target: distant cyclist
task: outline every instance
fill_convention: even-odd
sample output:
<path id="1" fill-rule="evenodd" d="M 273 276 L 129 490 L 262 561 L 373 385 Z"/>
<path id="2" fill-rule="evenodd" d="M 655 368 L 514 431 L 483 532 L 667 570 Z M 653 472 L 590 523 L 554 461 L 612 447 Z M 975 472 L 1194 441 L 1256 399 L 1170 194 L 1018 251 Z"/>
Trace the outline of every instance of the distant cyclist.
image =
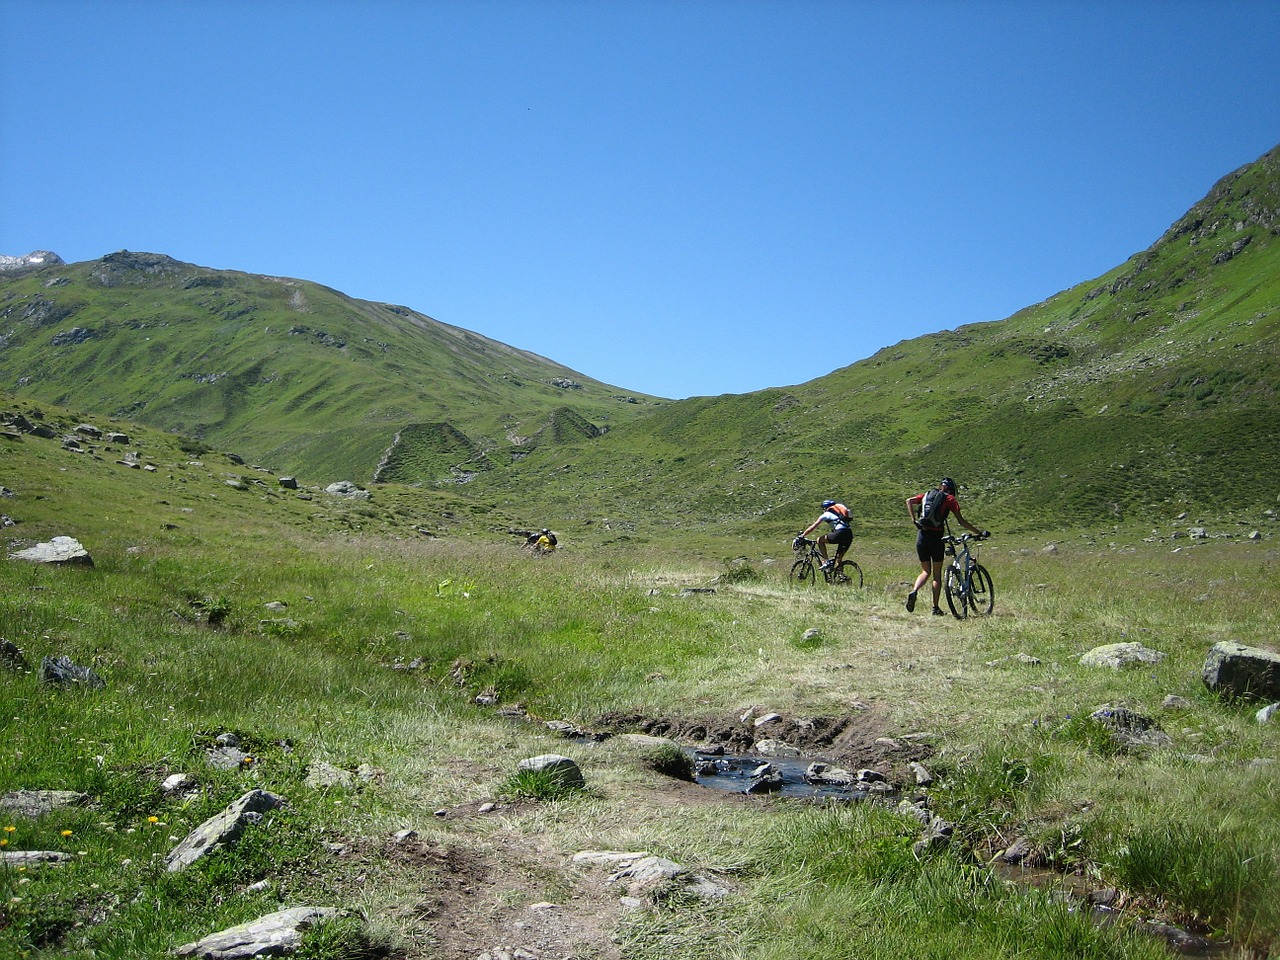
<path id="1" fill-rule="evenodd" d="M 933 615 L 944 615 L 939 605 L 945 549 L 943 537 L 948 514 L 954 513 L 958 523 L 978 536 L 988 536 L 963 517 L 956 495 L 957 487 L 953 478 L 945 477 L 938 482 L 937 488 L 906 499 L 906 506 L 913 522 L 919 531 L 917 539 L 917 554 L 922 568 L 906 600 L 906 610 L 914 611 L 918 591 L 932 577 Z"/>
<path id="2" fill-rule="evenodd" d="M 828 532 L 818 537 L 817 544 L 818 550 L 823 559 L 821 569 L 825 571 L 838 567 L 852 541 L 852 530 L 850 525 L 851 513 L 844 504 L 829 499 L 822 502 L 823 513 L 798 536 L 797 540 L 806 537 L 824 522 L 828 523 L 830 527 Z M 837 548 L 834 558 L 828 559 L 827 546 L 830 542 Z"/>
<path id="3" fill-rule="evenodd" d="M 558 540 L 555 534 L 548 528 L 544 528 L 540 531 L 529 535 L 526 540 L 526 548 L 536 553 L 548 554 L 554 552 L 558 545 Z"/>

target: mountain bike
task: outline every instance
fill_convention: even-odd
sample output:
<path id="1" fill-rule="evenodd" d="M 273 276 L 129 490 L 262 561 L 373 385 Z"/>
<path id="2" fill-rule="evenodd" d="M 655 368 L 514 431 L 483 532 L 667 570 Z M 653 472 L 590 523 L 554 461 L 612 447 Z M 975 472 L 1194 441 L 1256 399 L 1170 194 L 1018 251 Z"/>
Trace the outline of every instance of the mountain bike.
<path id="1" fill-rule="evenodd" d="M 945 592 L 948 605 L 953 615 L 958 619 L 965 619 L 972 613 L 979 615 L 989 615 L 994 607 L 994 585 L 989 572 L 978 562 L 977 555 L 970 547 L 971 543 L 975 545 L 985 538 L 966 533 L 959 537 L 947 535 L 943 538 L 947 554 L 953 557 L 945 572 Z"/>
<path id="2" fill-rule="evenodd" d="M 815 540 L 799 537 L 792 544 L 798 556 L 791 568 L 789 578 L 792 583 L 810 585 L 816 583 L 817 574 L 820 570 L 827 584 L 863 587 L 863 574 L 859 564 L 846 558 L 838 565 L 823 569 L 821 556 Z"/>

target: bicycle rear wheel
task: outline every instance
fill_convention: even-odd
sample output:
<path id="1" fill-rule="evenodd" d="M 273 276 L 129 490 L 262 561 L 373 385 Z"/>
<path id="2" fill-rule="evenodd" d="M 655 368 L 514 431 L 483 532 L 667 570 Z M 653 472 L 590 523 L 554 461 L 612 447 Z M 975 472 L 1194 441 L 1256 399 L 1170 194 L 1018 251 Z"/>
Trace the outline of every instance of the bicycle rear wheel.
<path id="1" fill-rule="evenodd" d="M 843 560 L 833 575 L 832 582 L 838 585 L 852 586 L 860 589 L 863 585 L 863 575 L 860 567 L 855 561 Z"/>
<path id="2" fill-rule="evenodd" d="M 972 569 L 969 596 L 969 604 L 974 613 L 981 615 L 989 615 L 993 611 L 995 595 L 993 582 L 988 570 L 979 564 L 975 564 Z"/>
<path id="3" fill-rule="evenodd" d="M 789 578 L 793 584 L 813 585 L 816 581 L 816 571 L 813 562 L 807 558 L 802 558 L 795 561 L 790 571 Z"/>
<path id="4" fill-rule="evenodd" d="M 968 615 L 968 607 L 964 590 L 963 576 L 960 570 L 954 565 L 949 565 L 945 572 L 944 589 L 948 606 L 956 619 L 965 619 Z"/>

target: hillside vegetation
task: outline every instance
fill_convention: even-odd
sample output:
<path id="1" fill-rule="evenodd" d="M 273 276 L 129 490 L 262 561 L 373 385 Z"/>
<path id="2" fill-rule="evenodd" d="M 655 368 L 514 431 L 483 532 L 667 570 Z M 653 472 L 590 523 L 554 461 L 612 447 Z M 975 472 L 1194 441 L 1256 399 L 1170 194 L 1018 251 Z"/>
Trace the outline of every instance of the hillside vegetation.
<path id="1" fill-rule="evenodd" d="M 1223 179 L 1152 246 L 1102 277 L 1082 283 L 1002 321 L 970 325 L 886 347 L 873 356 L 803 385 L 742 395 L 692 399 L 667 405 L 589 445 L 544 450 L 480 484 L 497 496 L 518 488 L 522 500 L 571 501 L 583 512 L 624 511 L 681 526 L 707 524 L 764 527 L 781 535 L 812 518 L 821 497 L 840 497 L 871 524 L 898 523 L 904 516 L 902 499 L 945 474 L 959 478 L 963 502 L 989 525 L 1009 528 L 1148 526 L 1212 522 L 1225 532 L 1256 526 L 1264 510 L 1277 506 L 1274 478 L 1280 468 L 1280 159 L 1280 148 Z"/>
<path id="2" fill-rule="evenodd" d="M 551 361 L 430 318 L 405 307 L 359 301 L 312 282 L 197 267 L 162 255 L 121 251 L 93 261 L 0 273 L 0 385 L 24 397 L 125 418 L 238 451 L 254 462 L 331 481 L 345 478 L 367 483 L 399 433 L 402 437 L 385 470 L 406 482 L 455 482 L 461 477 L 500 466 L 559 436 L 566 409 L 602 430 L 635 417 L 655 401 L 590 379 Z"/>

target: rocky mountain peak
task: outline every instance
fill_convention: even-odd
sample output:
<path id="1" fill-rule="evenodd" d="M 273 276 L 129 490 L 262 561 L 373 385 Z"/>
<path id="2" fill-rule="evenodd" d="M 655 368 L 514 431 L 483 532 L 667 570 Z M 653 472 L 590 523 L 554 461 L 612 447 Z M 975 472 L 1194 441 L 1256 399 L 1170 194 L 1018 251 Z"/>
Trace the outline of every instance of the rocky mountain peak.
<path id="1" fill-rule="evenodd" d="M 45 250 L 41 250 L 32 252 L 20 257 L 13 257 L 0 254 L 0 271 L 15 271 L 64 264 L 64 260 L 54 252 Z"/>

